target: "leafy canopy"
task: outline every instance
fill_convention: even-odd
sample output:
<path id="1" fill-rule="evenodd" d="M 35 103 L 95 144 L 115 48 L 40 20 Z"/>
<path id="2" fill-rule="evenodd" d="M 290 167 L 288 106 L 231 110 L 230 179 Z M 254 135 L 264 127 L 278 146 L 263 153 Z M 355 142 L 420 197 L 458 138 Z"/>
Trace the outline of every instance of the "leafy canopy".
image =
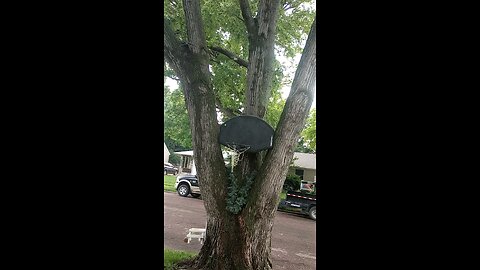
<path id="1" fill-rule="evenodd" d="M 247 31 L 242 18 L 238 0 L 219 1 L 215 0 L 202 0 L 201 3 L 203 23 L 208 46 L 220 47 L 229 51 L 248 61 L 248 44 Z M 315 12 L 313 5 L 314 0 L 282 0 L 279 14 L 276 44 L 276 54 L 288 58 L 293 64 L 293 57 L 302 52 L 303 46 L 309 31 Z M 233 111 L 241 111 L 245 96 L 247 69 L 241 66 L 222 54 L 211 51 L 211 62 L 212 80 L 215 94 L 223 107 Z M 265 120 L 275 128 L 277 124 L 285 102 L 281 96 L 280 89 L 287 84 L 291 83 L 291 78 L 295 75 L 275 59 L 274 70 L 274 77 L 272 85 L 272 91 Z M 164 4 L 165 16 L 170 22 L 178 37 L 182 40 L 186 40 L 185 18 L 181 0 L 165 0 Z M 254 16 L 256 15 L 257 1 L 249 1 Z M 171 71 L 167 68 L 167 76 L 173 76 Z M 227 120 L 225 115 L 223 120 Z"/>
<path id="2" fill-rule="evenodd" d="M 164 86 L 164 140 L 169 150 L 174 151 L 192 149 L 192 140 L 189 117 L 185 105 L 183 93 L 179 90 L 175 90 L 171 91 L 167 86 Z"/>
<path id="3" fill-rule="evenodd" d="M 313 108 L 311 111 L 309 116 L 306 122 L 306 126 L 304 130 L 303 130 L 301 134 L 302 138 L 303 139 L 306 146 L 316 152 L 316 108 Z"/>

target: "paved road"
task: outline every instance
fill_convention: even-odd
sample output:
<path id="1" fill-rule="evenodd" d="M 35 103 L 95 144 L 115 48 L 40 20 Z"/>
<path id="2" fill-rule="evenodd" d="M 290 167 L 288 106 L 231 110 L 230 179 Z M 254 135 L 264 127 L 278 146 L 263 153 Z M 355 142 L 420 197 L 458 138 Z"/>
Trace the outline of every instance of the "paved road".
<path id="1" fill-rule="evenodd" d="M 277 211 L 273 228 L 272 247 L 272 258 L 275 270 L 285 269 L 306 270 L 316 269 L 316 222 L 299 215 L 282 212 Z M 189 245 L 183 241 L 189 228 L 205 228 L 206 214 L 202 200 L 189 197 L 181 197 L 175 193 L 170 193 L 164 192 L 164 247 L 173 249 L 198 252 L 201 246 L 198 240 L 193 240 Z"/>

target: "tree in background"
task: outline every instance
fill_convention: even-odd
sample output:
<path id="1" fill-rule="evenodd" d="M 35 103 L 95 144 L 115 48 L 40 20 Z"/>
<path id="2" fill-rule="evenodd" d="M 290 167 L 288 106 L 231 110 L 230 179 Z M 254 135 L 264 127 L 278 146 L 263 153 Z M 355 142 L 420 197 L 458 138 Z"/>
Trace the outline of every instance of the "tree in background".
<path id="1" fill-rule="evenodd" d="M 261 270 L 272 269 L 271 256 L 271 241 L 273 222 L 281 192 L 293 154 L 313 101 L 316 67 L 316 28 L 314 12 L 305 8 L 304 1 L 256 1 L 244 0 L 218 1 L 210 0 L 198 1 L 189 0 L 177 1 L 165 1 L 164 40 L 164 56 L 174 74 L 180 81 L 189 117 L 196 166 L 207 216 L 207 230 L 205 242 L 191 266 L 200 269 L 250 269 Z M 246 153 L 230 175 L 227 172 L 218 139 L 219 131 L 217 111 L 221 112 L 226 119 L 238 115 L 252 115 L 268 120 L 275 128 L 273 148 L 263 153 Z M 302 51 L 301 45 L 308 36 L 299 65 L 294 76 L 289 96 L 284 105 L 268 106 L 275 101 L 277 84 L 281 84 L 283 72 L 274 57 L 274 50 L 279 50 L 290 56 Z M 274 110 L 283 112 L 276 119 Z"/>
<path id="2" fill-rule="evenodd" d="M 171 91 L 167 86 L 164 86 L 164 140 L 167 147 L 171 152 L 186 150 L 191 150 L 192 146 L 192 138 L 191 134 L 189 116 L 186 108 L 183 94 L 181 90 L 175 90 Z"/>
<path id="3" fill-rule="evenodd" d="M 316 108 L 313 108 L 310 113 L 310 115 L 306 121 L 306 125 L 304 129 L 301 134 L 302 138 L 301 142 L 305 147 L 307 149 L 311 151 L 311 153 L 316 153 Z"/>

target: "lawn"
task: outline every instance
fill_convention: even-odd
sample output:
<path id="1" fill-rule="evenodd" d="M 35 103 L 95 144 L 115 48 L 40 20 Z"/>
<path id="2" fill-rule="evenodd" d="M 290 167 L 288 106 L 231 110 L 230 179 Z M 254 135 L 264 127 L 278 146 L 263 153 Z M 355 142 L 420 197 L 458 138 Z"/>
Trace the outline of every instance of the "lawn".
<path id="1" fill-rule="evenodd" d="M 167 192 L 176 192 L 175 188 L 174 187 L 176 179 L 176 176 L 170 175 L 164 175 L 164 191 Z"/>
<path id="2" fill-rule="evenodd" d="M 197 255 L 196 253 L 187 252 L 174 250 L 164 248 L 164 269 L 168 270 L 172 270 L 176 269 L 173 265 L 178 262 L 183 260 L 190 259 Z"/>

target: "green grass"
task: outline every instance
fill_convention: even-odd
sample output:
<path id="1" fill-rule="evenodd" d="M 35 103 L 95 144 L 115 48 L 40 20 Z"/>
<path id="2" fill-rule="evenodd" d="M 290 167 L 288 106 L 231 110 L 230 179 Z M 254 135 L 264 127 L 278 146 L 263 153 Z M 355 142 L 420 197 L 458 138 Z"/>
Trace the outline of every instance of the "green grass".
<path id="1" fill-rule="evenodd" d="M 176 269 L 174 266 L 174 264 L 185 260 L 190 259 L 197 255 L 196 253 L 166 249 L 164 247 L 164 269 L 168 270 L 172 270 Z"/>
<path id="2" fill-rule="evenodd" d="M 176 177 L 177 176 L 169 175 L 164 175 L 164 191 L 167 192 L 176 192 L 174 185 L 175 185 Z"/>

